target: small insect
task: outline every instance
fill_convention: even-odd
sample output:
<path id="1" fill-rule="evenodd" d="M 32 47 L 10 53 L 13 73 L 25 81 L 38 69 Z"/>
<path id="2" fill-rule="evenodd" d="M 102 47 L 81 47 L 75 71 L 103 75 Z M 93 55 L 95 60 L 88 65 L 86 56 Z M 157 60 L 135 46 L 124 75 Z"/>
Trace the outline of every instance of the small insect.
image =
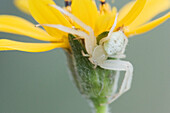
<path id="1" fill-rule="evenodd" d="M 116 16 L 114 24 L 110 30 L 107 37 L 104 38 L 100 40 L 99 45 L 97 45 L 96 36 L 95 38 L 94 33 L 91 27 L 88 26 L 81 21 L 73 15 L 70 13 L 64 10 L 60 7 L 56 5 L 50 5 L 69 17 L 70 18 L 75 22 L 78 24 L 87 31 L 90 33 L 88 34 L 83 31 L 78 30 L 71 28 L 66 27 L 61 25 L 47 24 L 41 24 L 42 26 L 46 26 L 56 28 L 62 31 L 76 35 L 83 39 L 84 39 L 85 47 L 88 54 L 84 54 L 84 52 L 82 52 L 84 56 L 85 56 L 89 57 L 89 61 L 96 66 L 100 66 L 102 68 L 110 70 L 122 71 L 126 71 L 123 81 L 120 88 L 118 92 L 116 91 L 117 89 L 118 88 L 114 88 L 116 93 L 111 97 L 109 102 L 104 104 L 108 104 L 116 100 L 117 98 L 130 89 L 132 80 L 133 72 L 133 67 L 131 63 L 127 61 L 123 61 L 119 59 L 127 57 L 124 55 L 125 49 L 127 45 L 128 41 L 127 37 L 125 36 L 122 30 L 121 30 L 114 32 L 113 32 L 116 26 L 118 14 Z M 115 85 L 117 87 L 118 83 L 116 80 Z M 114 60 L 110 59 L 110 60 L 107 58 L 114 58 Z"/>

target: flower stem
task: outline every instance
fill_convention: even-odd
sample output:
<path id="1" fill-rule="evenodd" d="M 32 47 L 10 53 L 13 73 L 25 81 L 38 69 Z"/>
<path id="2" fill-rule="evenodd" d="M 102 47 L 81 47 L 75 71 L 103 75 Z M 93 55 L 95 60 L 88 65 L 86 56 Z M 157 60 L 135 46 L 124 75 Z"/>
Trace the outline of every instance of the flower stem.
<path id="1" fill-rule="evenodd" d="M 103 104 L 107 102 L 107 99 L 106 98 L 102 98 L 98 97 L 99 98 L 90 98 L 91 102 L 92 100 L 93 105 L 93 109 L 94 113 L 109 113 L 108 108 L 108 104 Z M 104 105 L 101 105 L 102 104 Z"/>
<path id="2" fill-rule="evenodd" d="M 100 106 L 95 106 L 95 113 L 108 113 L 108 105 L 101 105 L 103 106 L 98 105 Z"/>

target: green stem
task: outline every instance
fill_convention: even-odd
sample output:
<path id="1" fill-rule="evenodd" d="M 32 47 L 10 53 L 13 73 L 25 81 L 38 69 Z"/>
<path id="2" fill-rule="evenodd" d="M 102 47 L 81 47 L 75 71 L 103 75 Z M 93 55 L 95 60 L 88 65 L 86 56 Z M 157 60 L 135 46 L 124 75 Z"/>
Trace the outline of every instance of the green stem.
<path id="1" fill-rule="evenodd" d="M 95 113 L 108 113 L 108 105 L 101 105 L 103 106 L 98 105 L 100 106 L 95 106 Z"/>
<path id="2" fill-rule="evenodd" d="M 90 98 L 91 102 L 92 100 L 93 105 L 93 109 L 94 113 L 109 113 L 108 108 L 108 104 L 103 104 L 107 102 L 107 99 L 106 98 L 102 98 L 98 97 L 99 98 Z M 102 104 L 104 105 L 101 105 Z"/>

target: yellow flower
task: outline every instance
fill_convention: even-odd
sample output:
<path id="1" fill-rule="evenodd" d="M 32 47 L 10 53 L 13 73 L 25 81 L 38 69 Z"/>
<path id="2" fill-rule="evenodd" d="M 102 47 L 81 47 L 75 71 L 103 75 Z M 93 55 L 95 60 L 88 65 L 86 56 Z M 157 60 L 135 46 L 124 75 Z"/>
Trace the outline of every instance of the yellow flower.
<path id="1" fill-rule="evenodd" d="M 31 23 L 26 20 L 19 17 L 8 15 L 0 15 L 0 32 L 12 33 L 31 37 L 40 40 L 44 41 L 44 43 L 32 43 L 20 42 L 4 39 L 0 39 L 0 51 L 9 50 L 17 50 L 29 52 L 41 52 L 51 50 L 55 48 L 69 48 L 68 34 L 64 32 L 54 28 L 48 27 L 44 27 L 45 30 L 41 29 L 42 28 L 35 27 L 35 25 Z M 164 22 L 170 17 L 170 12 L 161 17 L 155 20 L 151 21 L 151 19 L 160 13 L 169 9 L 170 7 L 170 0 L 135 0 L 137 1 L 132 1 L 123 7 L 119 12 L 118 20 L 117 25 L 114 31 L 121 29 L 123 30 L 126 36 L 138 35 L 139 34 L 144 33 L 154 28 Z M 113 24 L 116 16 L 117 10 L 114 6 L 112 10 L 108 3 L 105 2 L 105 0 L 101 0 L 100 10 L 98 10 L 94 0 L 72 0 L 72 5 L 70 0 L 65 0 L 66 6 L 64 9 L 70 12 L 84 23 L 92 28 L 94 32 L 96 37 L 100 34 L 106 31 L 109 31 Z M 59 24 L 70 28 L 74 26 L 76 28 L 86 31 L 78 25 L 68 17 L 64 15 L 59 11 L 51 6 L 56 4 L 51 0 L 15 0 L 15 4 L 23 11 L 30 14 L 39 24 Z"/>

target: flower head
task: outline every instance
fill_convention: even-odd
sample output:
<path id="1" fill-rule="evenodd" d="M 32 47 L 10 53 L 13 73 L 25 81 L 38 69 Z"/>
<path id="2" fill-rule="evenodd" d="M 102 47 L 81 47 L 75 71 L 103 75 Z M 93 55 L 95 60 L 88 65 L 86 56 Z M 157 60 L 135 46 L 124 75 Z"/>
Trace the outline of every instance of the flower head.
<path id="1" fill-rule="evenodd" d="M 66 7 L 64 9 L 71 13 L 86 25 L 92 28 L 96 37 L 102 33 L 110 30 L 114 22 L 117 13 L 119 13 L 116 27 L 115 27 L 114 31 L 122 30 L 127 37 L 140 34 L 148 31 L 154 28 L 162 23 L 168 19 L 170 15 L 169 13 L 155 20 L 150 21 L 153 17 L 162 12 L 168 9 L 170 5 L 170 0 L 140 0 L 132 1 L 126 5 L 118 12 L 117 11 L 116 7 L 111 8 L 105 0 L 101 0 L 100 8 L 98 11 L 96 4 L 94 0 L 65 0 Z M 28 43 L 20 42 L 4 39 L 0 40 L 0 51 L 9 50 L 17 50 L 31 52 L 38 52 L 47 51 L 56 48 L 69 48 L 68 38 L 68 34 L 58 29 L 47 26 L 44 26 L 45 32 L 43 29 L 36 27 L 31 23 L 19 17 L 7 15 L 0 15 L 0 31 L 10 33 L 28 36 L 40 40 L 47 42 L 41 43 Z M 63 14 L 58 10 L 51 6 L 56 4 L 51 0 L 15 0 L 15 4 L 22 10 L 25 12 L 30 13 L 35 20 L 40 24 L 47 24 L 62 25 L 66 27 L 72 28 L 74 25 L 74 28 L 79 29 L 83 31 L 87 31 L 66 15 Z"/>
<path id="2" fill-rule="evenodd" d="M 140 0 L 132 1 L 126 5 L 118 12 L 117 11 L 116 7 L 111 8 L 111 6 L 104 0 L 100 0 L 99 11 L 94 0 L 65 0 L 65 7 L 62 8 L 55 4 L 53 0 L 15 0 L 15 4 L 22 10 L 31 15 L 39 24 L 36 26 L 26 20 L 19 17 L 7 15 L 0 15 L 0 32 L 12 33 L 26 36 L 43 41 L 45 43 L 31 43 L 21 42 L 4 39 L 0 39 L 0 51 L 15 50 L 30 52 L 42 52 L 54 49 L 55 48 L 63 48 L 67 51 L 68 63 L 77 87 L 88 99 L 92 101 L 96 111 L 101 113 L 102 110 L 108 112 L 107 105 L 114 101 L 124 93 L 130 89 L 133 75 L 133 65 L 129 62 L 120 60 L 120 58 L 125 58 L 124 52 L 128 41 L 128 37 L 144 33 L 154 28 L 167 20 L 170 16 L 169 12 L 163 16 L 155 20 L 151 21 L 153 17 L 170 8 L 170 0 Z M 119 89 L 118 90 L 119 71 L 125 71 L 125 75 Z M 105 107 L 101 107 L 101 105 L 106 105 Z M 41 25 L 44 29 L 39 28 Z"/>

